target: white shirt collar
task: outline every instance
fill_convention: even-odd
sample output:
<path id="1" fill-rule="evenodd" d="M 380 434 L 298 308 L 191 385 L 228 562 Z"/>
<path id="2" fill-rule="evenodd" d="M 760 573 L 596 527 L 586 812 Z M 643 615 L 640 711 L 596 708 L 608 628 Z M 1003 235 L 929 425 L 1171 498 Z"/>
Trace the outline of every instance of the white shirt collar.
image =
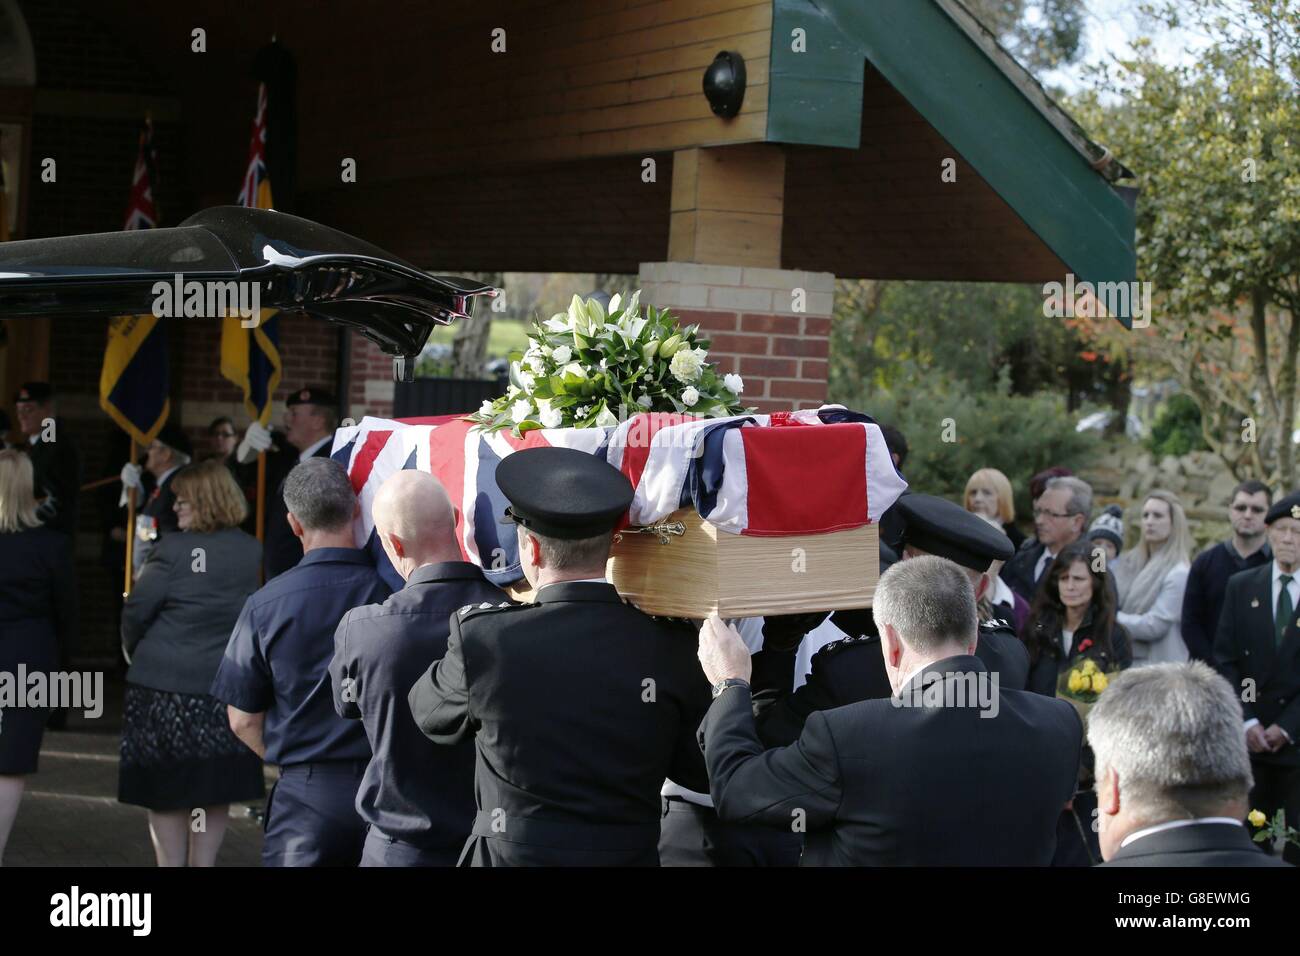
<path id="1" fill-rule="evenodd" d="M 1169 821 L 1132 832 L 1121 841 L 1120 847 L 1122 848 L 1139 839 L 1160 832 L 1186 826 L 1206 824 L 1218 824 L 1243 826 L 1242 822 L 1235 819 L 1223 817 L 1202 818 L 1186 819 Z"/>
<path id="2" fill-rule="evenodd" d="M 180 466 L 174 466 L 162 474 L 157 480 L 156 487 L 161 487 L 173 473 L 179 470 Z"/>
<path id="3" fill-rule="evenodd" d="M 320 449 L 325 443 L 331 441 L 332 435 L 328 435 L 309 446 L 300 453 L 298 461 L 303 462 L 314 455 L 316 451 Z"/>
<path id="4" fill-rule="evenodd" d="M 1279 586 L 1281 578 L 1284 572 L 1281 571 L 1278 561 L 1275 559 L 1272 563 L 1272 580 L 1275 590 Z M 1290 574 L 1293 579 L 1292 584 L 1300 580 L 1300 568 Z"/>

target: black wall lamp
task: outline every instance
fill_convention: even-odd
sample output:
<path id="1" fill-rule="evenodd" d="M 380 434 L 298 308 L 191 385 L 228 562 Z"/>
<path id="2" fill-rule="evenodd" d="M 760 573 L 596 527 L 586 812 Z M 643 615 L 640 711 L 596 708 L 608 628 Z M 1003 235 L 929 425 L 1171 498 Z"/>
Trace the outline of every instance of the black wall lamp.
<path id="1" fill-rule="evenodd" d="M 740 110 L 744 97 L 746 82 L 746 72 L 743 58 L 738 52 L 724 51 L 719 53 L 705 71 L 703 78 L 703 90 L 713 112 L 720 117 L 729 118 L 736 116 Z"/>

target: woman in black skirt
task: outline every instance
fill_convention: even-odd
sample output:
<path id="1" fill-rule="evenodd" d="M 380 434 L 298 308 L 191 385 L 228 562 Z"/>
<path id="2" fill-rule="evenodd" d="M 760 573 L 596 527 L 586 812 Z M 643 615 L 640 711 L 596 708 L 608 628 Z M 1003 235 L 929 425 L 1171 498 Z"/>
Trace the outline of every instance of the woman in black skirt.
<path id="1" fill-rule="evenodd" d="M 259 800 L 265 795 L 261 760 L 230 732 L 225 706 L 207 694 L 243 603 L 259 586 L 261 544 L 238 528 L 247 511 L 244 497 L 223 463 L 213 460 L 182 469 L 172 481 L 179 532 L 164 536 L 156 543 L 125 605 L 122 620 L 123 647 L 129 659 L 119 781 L 119 801 L 148 808 L 150 833 L 159 866 L 214 866 L 227 823 L 230 803 Z"/>
<path id="2" fill-rule="evenodd" d="M 20 667 L 28 674 L 57 671 L 59 643 L 70 641 L 75 624 L 76 595 L 68 535 L 39 526 L 33 488 L 33 470 L 29 456 L 12 449 L 0 451 L 0 670 L 16 682 Z M 43 731 L 50 712 L 48 708 L 0 707 L 0 863 L 21 800 L 27 775 L 36 772 Z"/>

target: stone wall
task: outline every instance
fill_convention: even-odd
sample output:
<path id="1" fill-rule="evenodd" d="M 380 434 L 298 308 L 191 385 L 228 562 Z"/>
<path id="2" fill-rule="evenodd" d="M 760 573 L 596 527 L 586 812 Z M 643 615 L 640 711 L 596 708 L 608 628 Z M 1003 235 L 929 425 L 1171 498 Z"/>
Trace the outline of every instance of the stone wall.
<path id="1" fill-rule="evenodd" d="M 1198 550 L 1231 534 L 1226 514 L 1230 495 L 1238 482 L 1218 455 L 1208 451 L 1196 451 L 1177 457 L 1168 455 L 1158 459 L 1140 444 L 1124 444 L 1095 459 L 1091 466 L 1079 470 L 1080 476 L 1092 484 L 1095 496 L 1094 514 L 1108 504 L 1119 504 L 1125 511 L 1126 541 L 1130 546 L 1139 539 L 1139 514 L 1144 494 L 1153 489 L 1162 488 L 1177 494 L 1186 510 Z"/>

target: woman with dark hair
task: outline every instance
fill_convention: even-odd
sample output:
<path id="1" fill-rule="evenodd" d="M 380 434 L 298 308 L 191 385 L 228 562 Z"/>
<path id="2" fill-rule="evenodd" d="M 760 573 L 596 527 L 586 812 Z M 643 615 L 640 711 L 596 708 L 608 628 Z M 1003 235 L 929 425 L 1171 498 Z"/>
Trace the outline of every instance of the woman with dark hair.
<path id="1" fill-rule="evenodd" d="M 1066 546 L 1047 569 L 1021 635 L 1030 654 L 1030 670 L 1026 689 L 1047 696 L 1056 696 L 1060 676 L 1090 659 L 1104 673 L 1129 667 L 1133 659 L 1131 643 L 1125 628 L 1116 621 L 1115 595 L 1106 580 L 1107 573 L 1095 559 L 1093 545 L 1085 539 Z M 1053 866 L 1087 866 L 1101 861 L 1099 842 L 1092 825 L 1097 802 L 1093 788 L 1093 760 L 1091 751 L 1085 744 L 1076 795 L 1058 823 L 1058 841 Z"/>

